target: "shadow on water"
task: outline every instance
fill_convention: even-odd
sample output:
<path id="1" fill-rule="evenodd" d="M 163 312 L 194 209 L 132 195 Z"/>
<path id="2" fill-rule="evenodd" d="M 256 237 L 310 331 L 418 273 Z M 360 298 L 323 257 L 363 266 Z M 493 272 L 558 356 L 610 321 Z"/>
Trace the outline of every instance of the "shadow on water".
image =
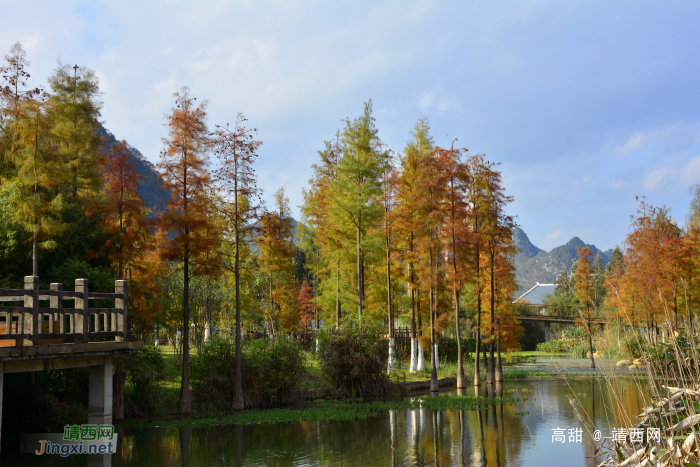
<path id="1" fill-rule="evenodd" d="M 607 436 L 614 425 L 614 417 L 624 413 L 638 413 L 643 402 L 634 384 L 621 382 L 622 387 L 617 398 L 611 397 L 600 381 L 575 381 L 568 385 L 562 381 L 514 381 L 459 390 L 459 394 L 487 397 L 491 402 L 479 411 L 446 410 L 434 412 L 426 409 L 390 410 L 377 417 L 349 422 L 323 421 L 278 424 L 175 429 L 155 428 L 123 433 L 111 466 L 136 467 L 183 466 L 192 467 L 255 466 L 350 466 L 373 465 L 410 466 L 495 466 L 539 466 L 538 453 L 543 465 L 560 465 L 565 458 L 567 467 L 594 466 L 594 440 L 584 429 L 579 443 L 568 429 L 583 428 L 566 396 L 574 397 L 595 426 Z M 72 456 L 65 458 L 2 452 L 0 465 L 45 466 L 87 466 L 85 457 Z M 528 398 L 510 405 L 492 403 L 498 397 Z M 564 430 L 565 442 L 553 442 L 554 429 Z M 537 447 L 535 451 L 527 426 L 532 431 Z"/>

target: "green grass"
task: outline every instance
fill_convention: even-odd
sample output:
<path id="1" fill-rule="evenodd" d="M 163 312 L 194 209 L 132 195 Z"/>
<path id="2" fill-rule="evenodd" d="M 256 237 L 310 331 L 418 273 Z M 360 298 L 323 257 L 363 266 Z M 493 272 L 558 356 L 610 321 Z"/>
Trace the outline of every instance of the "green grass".
<path id="1" fill-rule="evenodd" d="M 156 421 L 126 421 L 120 427 L 127 429 L 140 429 L 152 427 L 205 427 L 238 424 L 270 424 L 290 422 L 327 420 L 345 421 L 361 420 L 377 416 L 387 410 L 407 410 L 423 408 L 435 411 L 451 409 L 458 410 L 475 410 L 482 409 L 494 404 L 503 405 L 508 405 L 527 400 L 527 398 L 499 397 L 494 398 L 452 395 L 443 395 L 436 397 L 426 396 L 386 401 L 364 401 L 360 399 L 340 401 L 319 401 L 316 405 L 304 408 L 292 409 L 278 408 L 261 411 L 247 411 L 237 414 L 224 414 L 208 417 L 197 417 Z"/>

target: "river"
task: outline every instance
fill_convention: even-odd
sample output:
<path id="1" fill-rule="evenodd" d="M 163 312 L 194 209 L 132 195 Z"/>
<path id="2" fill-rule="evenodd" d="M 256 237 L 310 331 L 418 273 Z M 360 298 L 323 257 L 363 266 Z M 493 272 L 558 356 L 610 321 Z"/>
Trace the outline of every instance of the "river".
<path id="1" fill-rule="evenodd" d="M 629 423 L 619 421 L 624 415 L 641 413 L 643 383 L 615 379 L 616 391 L 610 391 L 602 378 L 567 381 L 562 380 L 508 381 L 499 385 L 467 388 L 465 395 L 515 397 L 525 399 L 512 405 L 491 404 L 485 409 L 477 411 L 446 410 L 437 412 L 423 409 L 387 411 L 378 417 L 350 422 L 329 421 L 181 429 L 153 428 L 123 433 L 117 452 L 111 460 L 111 466 L 142 467 L 188 466 L 193 467 L 264 466 L 416 466 L 544 466 L 589 467 L 597 464 L 593 458 L 595 441 L 576 416 L 569 399 L 574 397 L 604 436 L 609 436 L 613 427 L 629 427 Z M 87 466 L 85 456 L 38 456 L 14 453 L 10 449 L 3 453 L 0 465 L 43 466 Z M 564 440 L 554 438 L 557 429 L 563 430 Z M 576 429 L 582 429 L 579 440 L 576 435 Z"/>

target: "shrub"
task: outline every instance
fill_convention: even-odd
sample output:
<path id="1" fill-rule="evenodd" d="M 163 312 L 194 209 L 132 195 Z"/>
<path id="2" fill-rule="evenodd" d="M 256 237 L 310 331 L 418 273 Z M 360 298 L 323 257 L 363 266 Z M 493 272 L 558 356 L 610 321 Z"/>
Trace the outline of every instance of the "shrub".
<path id="1" fill-rule="evenodd" d="M 630 335 L 626 336 L 622 339 L 622 352 L 625 357 L 635 359 L 641 357 L 649 347 L 646 342 L 644 336 L 635 333 Z"/>
<path id="2" fill-rule="evenodd" d="M 131 396 L 125 399 L 125 412 L 129 417 L 150 415 L 156 413 L 162 406 L 162 389 L 158 383 L 166 378 L 165 363 L 162 353 L 161 348 L 150 345 L 145 345 L 138 353 L 127 355 L 125 364 L 126 380 L 131 387 Z"/>
<path id="3" fill-rule="evenodd" d="M 542 352 L 551 353 L 568 353 L 572 346 L 572 341 L 560 340 L 550 340 L 550 341 L 537 344 L 537 350 Z"/>
<path id="4" fill-rule="evenodd" d="M 306 373 L 305 359 L 300 345 L 296 341 L 281 337 L 274 340 L 262 339 L 242 341 L 242 383 L 246 407 L 269 407 L 274 405 L 293 401 L 299 394 L 299 383 Z M 235 376 L 235 344 L 233 339 L 215 336 L 203 345 L 201 355 L 192 359 L 191 367 L 193 391 L 196 403 L 223 409 L 230 409 L 233 403 Z"/>
<path id="5" fill-rule="evenodd" d="M 319 350 L 318 357 L 323 377 L 334 389 L 337 397 L 361 397 L 386 395 L 397 390 L 398 386 L 391 383 L 387 374 L 388 342 L 384 337 L 384 327 L 371 323 L 367 320 L 361 321 L 354 317 L 346 317 L 342 327 L 323 329 L 320 335 Z"/>
<path id="6" fill-rule="evenodd" d="M 244 373 L 243 377 L 244 393 L 246 406 L 255 407 L 268 407 L 276 404 L 290 402 L 299 397 L 299 383 L 307 372 L 306 361 L 302 353 L 303 349 L 296 341 L 281 337 L 272 341 L 265 339 L 247 341 L 243 349 Z"/>
<path id="7" fill-rule="evenodd" d="M 439 355 L 441 363 L 457 363 L 457 342 L 456 338 L 443 338 L 439 344 Z M 475 351 L 476 345 L 476 339 L 472 337 L 461 339 L 462 346 L 463 362 L 468 361 L 471 357 L 471 353 Z"/>

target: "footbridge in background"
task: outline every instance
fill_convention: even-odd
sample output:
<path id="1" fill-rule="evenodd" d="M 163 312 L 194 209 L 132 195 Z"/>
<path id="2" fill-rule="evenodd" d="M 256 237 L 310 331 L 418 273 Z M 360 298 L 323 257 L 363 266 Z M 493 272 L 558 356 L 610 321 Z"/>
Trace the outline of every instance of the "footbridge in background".
<path id="1" fill-rule="evenodd" d="M 545 341 L 549 341 L 551 334 L 551 323 L 577 325 L 575 326 L 583 325 L 600 326 L 601 330 L 608 321 L 599 315 L 598 311 L 590 307 L 572 306 L 553 306 L 541 304 L 513 303 L 512 304 L 514 308 L 513 313 L 519 321 L 536 322 L 541 322 L 544 324 L 545 336 Z"/>

